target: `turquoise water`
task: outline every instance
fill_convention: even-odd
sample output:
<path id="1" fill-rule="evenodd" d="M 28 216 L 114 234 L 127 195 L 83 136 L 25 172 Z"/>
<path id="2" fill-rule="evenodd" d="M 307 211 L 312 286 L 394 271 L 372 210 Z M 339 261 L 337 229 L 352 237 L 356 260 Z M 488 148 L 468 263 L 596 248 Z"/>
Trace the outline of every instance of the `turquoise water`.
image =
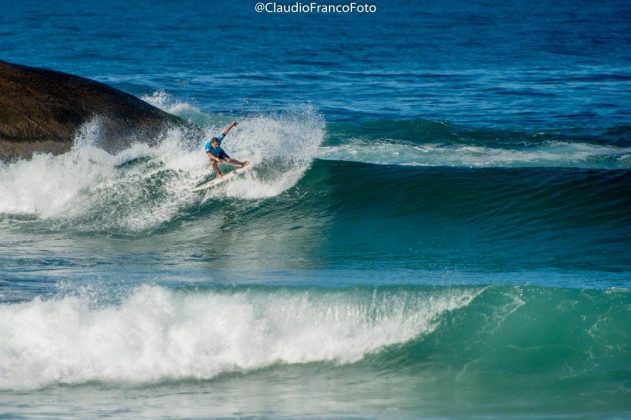
<path id="1" fill-rule="evenodd" d="M 0 413 L 7 416 L 282 417 L 627 417 L 631 411 L 631 299 L 631 187 L 629 7 L 625 2 L 550 5 L 513 1 L 497 4 L 379 2 L 376 15 L 267 15 L 254 12 L 254 3 L 66 2 L 51 10 L 35 2 L 20 2 L 0 17 L 1 59 L 73 72 L 111 84 L 194 123 L 210 136 L 236 118 L 240 123 L 223 144 L 233 157 L 254 162 L 252 173 L 201 195 L 190 190 L 212 176 L 200 140 L 177 130 L 166 131 L 149 146 L 143 142 L 108 153 L 100 148 L 98 120 L 84 126 L 71 153 L 0 164 Z"/>

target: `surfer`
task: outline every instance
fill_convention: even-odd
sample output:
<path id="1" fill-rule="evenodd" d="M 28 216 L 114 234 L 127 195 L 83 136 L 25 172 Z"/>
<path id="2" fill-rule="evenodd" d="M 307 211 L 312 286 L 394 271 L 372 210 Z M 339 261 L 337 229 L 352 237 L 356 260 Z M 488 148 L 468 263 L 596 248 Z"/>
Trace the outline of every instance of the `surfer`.
<path id="1" fill-rule="evenodd" d="M 220 169 L 218 163 L 229 163 L 243 167 L 249 163 L 249 161 L 242 162 L 231 158 L 220 146 L 223 139 L 229 133 L 231 129 L 237 126 L 237 122 L 234 121 L 224 129 L 224 131 L 220 135 L 213 137 L 204 143 L 204 148 L 210 160 L 211 165 L 219 178 L 223 177 L 223 174 Z"/>

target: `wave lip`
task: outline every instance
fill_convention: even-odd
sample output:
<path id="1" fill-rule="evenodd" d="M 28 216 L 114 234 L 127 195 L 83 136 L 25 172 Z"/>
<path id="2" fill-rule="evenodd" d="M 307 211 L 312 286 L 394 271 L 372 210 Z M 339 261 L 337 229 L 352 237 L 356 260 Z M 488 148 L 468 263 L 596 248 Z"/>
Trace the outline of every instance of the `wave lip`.
<path id="1" fill-rule="evenodd" d="M 91 381 L 110 382 L 149 383 L 165 380 L 208 379 L 224 373 L 257 369 L 278 364 L 319 362 L 352 363 L 385 346 L 404 342 L 435 329 L 439 314 L 467 305 L 477 292 L 473 290 L 446 291 L 438 294 L 411 292 L 364 291 L 348 294 L 339 291 L 279 290 L 268 292 L 248 290 L 235 293 L 213 292 L 180 293 L 155 286 L 142 286 L 117 305 L 100 306 L 87 297 L 70 296 L 46 301 L 37 298 L 30 302 L 0 306 L 0 387 L 4 389 L 34 389 L 55 384 L 78 384 Z"/>

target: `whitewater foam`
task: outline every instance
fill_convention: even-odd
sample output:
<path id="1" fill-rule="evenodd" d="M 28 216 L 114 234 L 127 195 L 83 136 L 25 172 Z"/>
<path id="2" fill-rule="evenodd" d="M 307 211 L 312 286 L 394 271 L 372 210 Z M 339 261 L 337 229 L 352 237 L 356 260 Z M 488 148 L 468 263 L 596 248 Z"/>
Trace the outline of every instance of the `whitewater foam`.
<path id="1" fill-rule="evenodd" d="M 81 130 L 71 151 L 63 155 L 37 154 L 31 159 L 0 166 L 0 214 L 32 215 L 44 220 L 52 220 L 55 226 L 86 231 L 119 229 L 125 231 L 138 231 L 155 228 L 210 200 L 226 197 L 253 199 L 269 197 L 279 194 L 296 184 L 310 165 L 324 136 L 324 121 L 312 108 L 280 115 L 263 115 L 240 119 L 241 123 L 224 142 L 224 146 L 234 158 L 252 161 L 257 168 L 251 174 L 206 194 L 191 193 L 192 187 L 207 179 L 211 171 L 207 156 L 202 152 L 202 139 L 190 139 L 190 133 L 176 128 L 165 129 L 155 147 L 139 142 L 112 155 L 96 146 L 98 135 L 98 121 L 93 121 Z M 203 128 L 208 137 L 222 130 L 221 125 L 210 125 Z M 265 164 L 271 160 L 277 160 L 275 165 Z"/>
<path id="2" fill-rule="evenodd" d="M 257 369 L 281 363 L 290 364 L 327 361 L 341 364 L 356 362 L 369 353 L 392 344 L 404 342 L 435 329 L 439 314 L 467 305 L 477 293 L 472 290 L 455 290 L 429 294 L 421 292 L 362 292 L 290 290 L 263 291 L 249 290 L 234 293 L 214 291 L 183 293 L 155 286 L 141 286 L 118 304 L 100 305 L 87 296 L 71 296 L 50 300 L 35 299 L 26 303 L 0 306 L 0 387 L 6 389 L 36 388 L 53 384 L 76 384 L 91 381 L 140 383 L 196 378 L 209 379 L 224 373 Z"/>
<path id="3" fill-rule="evenodd" d="M 386 141 L 376 141 L 368 142 L 356 139 L 345 145 L 321 147 L 317 158 L 329 160 L 339 160 L 389 165 L 434 166 L 467 167 L 479 168 L 494 167 L 566 167 L 604 169 L 631 169 L 631 148 L 582 143 L 573 143 L 557 141 L 546 142 L 519 149 L 480 146 L 474 145 L 429 143 L 421 145 L 416 145 Z"/>

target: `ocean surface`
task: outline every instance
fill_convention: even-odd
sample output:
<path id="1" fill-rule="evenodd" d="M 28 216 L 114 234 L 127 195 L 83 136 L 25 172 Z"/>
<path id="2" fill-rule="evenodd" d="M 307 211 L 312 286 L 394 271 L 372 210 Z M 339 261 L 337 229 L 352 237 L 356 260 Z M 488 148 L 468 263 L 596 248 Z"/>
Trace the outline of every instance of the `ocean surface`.
<path id="1" fill-rule="evenodd" d="M 200 140 L 174 129 L 166 130 L 152 147 L 142 142 L 109 154 L 100 148 L 98 119 L 82 128 L 70 153 L 0 164 L 0 417 L 111 417 L 401 418 L 474 416 L 488 418 L 631 418 L 631 3 L 625 0 L 561 2 L 508 0 L 503 2 L 377 0 L 375 13 L 323 14 L 257 14 L 254 1 L 171 1 L 89 0 L 52 3 L 0 1 L 0 60 L 66 71 L 107 83 L 196 124 L 210 137 L 234 119 L 240 122 L 222 144 L 232 157 L 255 163 L 251 174 L 202 194 L 190 189 L 213 177 Z"/>

